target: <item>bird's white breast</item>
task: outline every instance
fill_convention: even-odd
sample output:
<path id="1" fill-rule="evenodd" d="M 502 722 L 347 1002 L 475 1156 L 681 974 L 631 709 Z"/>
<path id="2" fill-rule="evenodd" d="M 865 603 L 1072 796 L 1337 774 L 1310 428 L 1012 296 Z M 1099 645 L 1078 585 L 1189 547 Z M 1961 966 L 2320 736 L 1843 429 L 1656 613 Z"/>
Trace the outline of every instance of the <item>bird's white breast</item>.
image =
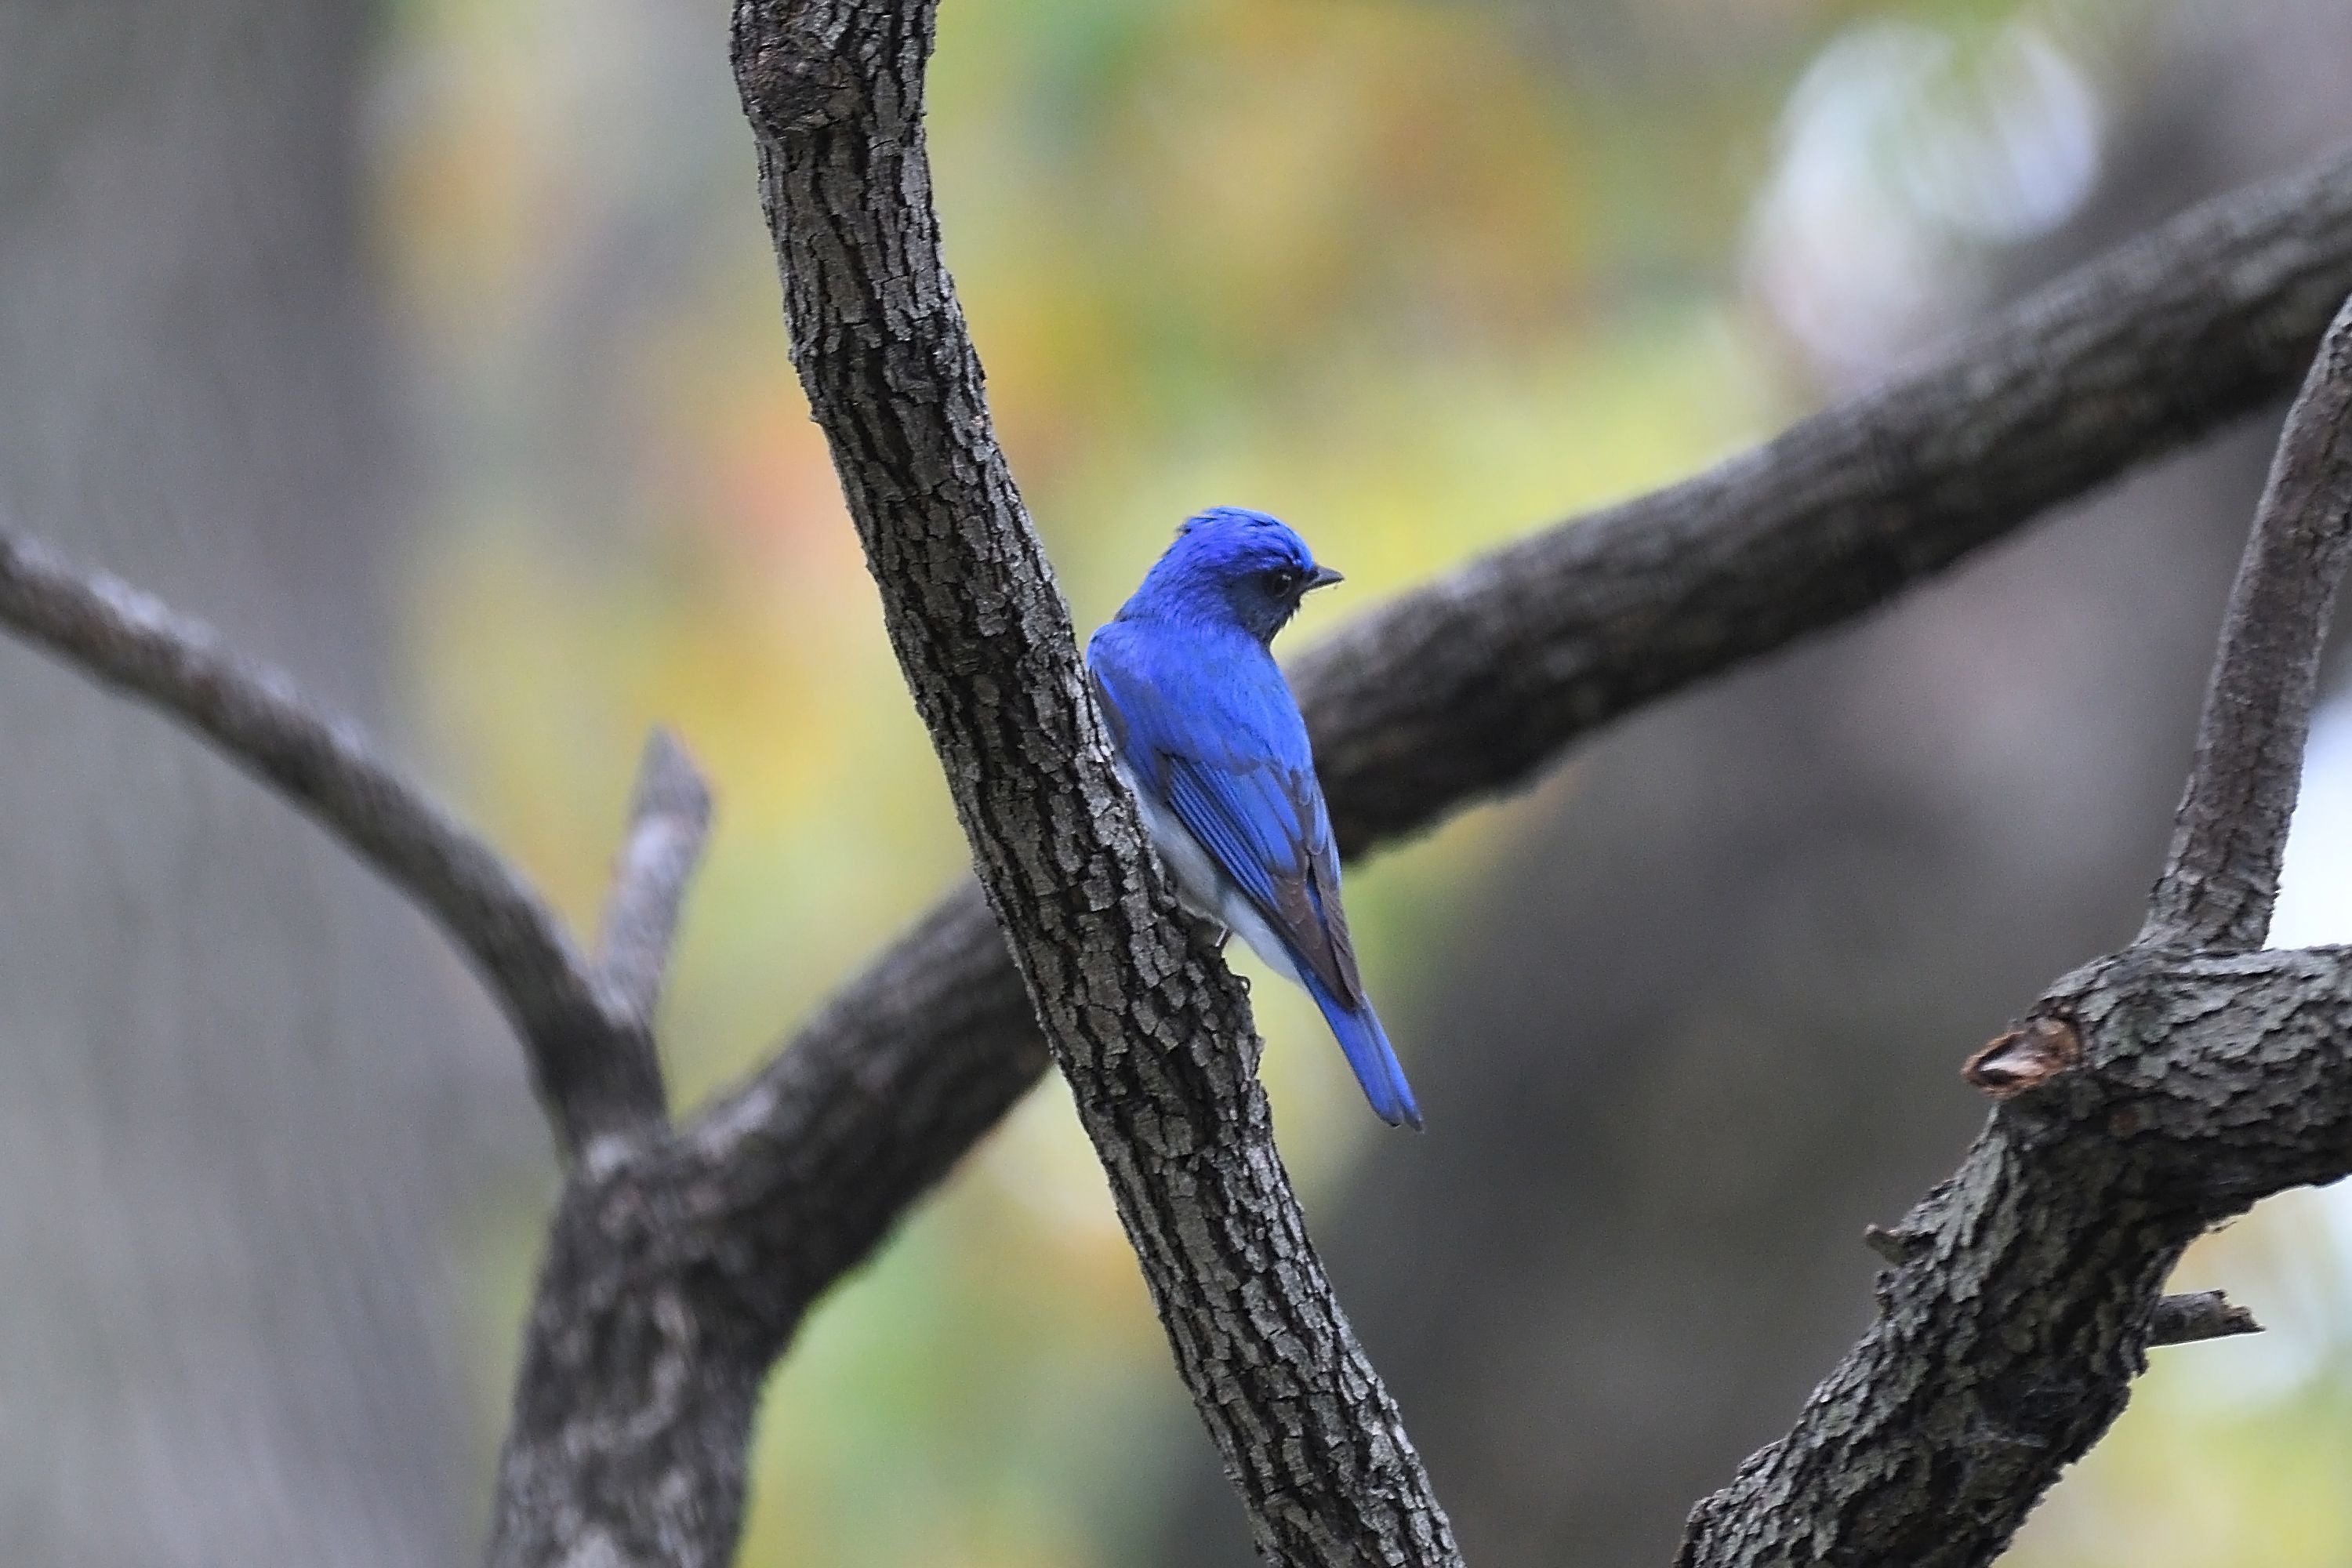
<path id="1" fill-rule="evenodd" d="M 1214 921 L 1238 935 L 1275 971 L 1294 984 L 1304 984 L 1282 942 L 1263 916 L 1171 808 L 1138 785 L 1123 759 L 1116 759 L 1119 774 L 1136 798 L 1147 833 L 1175 885 L 1181 903 L 1196 917 Z"/>

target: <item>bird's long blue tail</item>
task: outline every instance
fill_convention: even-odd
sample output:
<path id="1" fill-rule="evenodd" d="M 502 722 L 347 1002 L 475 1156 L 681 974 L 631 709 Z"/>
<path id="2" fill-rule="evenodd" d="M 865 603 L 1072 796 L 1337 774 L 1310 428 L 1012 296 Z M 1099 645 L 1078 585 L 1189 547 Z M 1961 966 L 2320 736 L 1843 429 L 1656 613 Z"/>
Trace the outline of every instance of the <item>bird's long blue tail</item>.
<path id="1" fill-rule="evenodd" d="M 1369 999 L 1354 1011 L 1346 1008 L 1318 979 L 1305 975 L 1306 987 L 1326 1018 L 1375 1112 L 1387 1123 L 1423 1130 L 1423 1119 L 1399 1062 Z"/>

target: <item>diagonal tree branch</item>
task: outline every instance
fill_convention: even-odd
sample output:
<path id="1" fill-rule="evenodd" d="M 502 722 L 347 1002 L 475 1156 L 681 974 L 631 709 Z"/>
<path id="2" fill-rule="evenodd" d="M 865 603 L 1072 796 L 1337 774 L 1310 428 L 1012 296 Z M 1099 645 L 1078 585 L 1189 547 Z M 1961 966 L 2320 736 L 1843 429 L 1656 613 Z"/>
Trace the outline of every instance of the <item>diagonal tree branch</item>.
<path id="1" fill-rule="evenodd" d="M 2064 501 L 2291 390 L 2352 275 L 2352 155 L 2342 155 L 2198 207 L 2036 294 L 1895 384 L 1820 413 L 1765 446 L 1681 484 L 1564 524 L 1494 553 L 1358 619 L 1294 669 L 1338 833 L 1359 854 L 1523 779 L 1572 742 L 1628 711 L 1868 609 Z M 967 882 L 803 1026 L 765 1070 L 712 1108 L 692 1132 L 735 1234 L 759 1236 L 767 1272 L 745 1283 L 781 1335 L 1011 1108 L 1045 1069 L 1047 1058 L 1019 982 L 977 889 Z M 817 96 L 848 89 L 825 68 L 809 68 Z"/>
<path id="2" fill-rule="evenodd" d="M 2317 339 L 2352 281 L 2352 150 L 2307 169 L 2202 205 L 2042 289 L 1886 386 L 1807 417 L 1768 443 L 1679 484 L 1530 535 L 1348 625 L 1302 661 L 1297 674 L 1341 840 L 1354 852 L 1417 830 L 1460 805 L 1522 784 L 1570 741 L 1637 707 L 1865 612 L 2063 501 L 2295 388 Z"/>
<path id="3" fill-rule="evenodd" d="M 2286 424 L 2233 589 L 2200 722 L 2194 763 L 2141 942 L 2189 950 L 2246 951 L 2260 947 L 2267 933 L 2294 808 L 2323 647 L 2352 542 L 2352 305 L 2332 325 Z"/>
<path id="4" fill-rule="evenodd" d="M 2233 595 L 2179 833 L 2142 939 L 2056 983 L 2021 1027 L 1990 1043 L 1964 1069 L 1997 1108 L 1959 1171 L 1874 1242 L 1892 1266 L 1879 1276 L 1877 1321 L 1811 1397 L 1793 1429 L 1695 1510 L 1678 1559 L 1681 1568 L 1749 1568 L 1806 1561 L 1974 1568 L 1995 1558 L 2064 1467 L 2085 1452 L 2122 1411 L 2148 1345 L 2254 1331 L 2252 1320 L 2214 1297 L 2161 1297 L 2161 1286 L 2184 1248 L 2207 1228 L 2277 1191 L 2352 1173 L 2352 955 L 2341 949 L 2259 953 L 2294 791 L 2319 649 L 2351 525 L 2352 301 L 2327 331 L 2287 425 Z"/>
<path id="5" fill-rule="evenodd" d="M 2108 1428 L 2172 1311 L 2158 1311 L 2158 1290 L 2181 1250 L 2208 1227 L 2289 1186 L 2333 1180 L 2352 1169 L 2352 954 L 2333 950 L 2212 957 L 2155 954 L 2106 960 L 2057 984 L 2036 1011 L 2079 1031 L 2083 1055 L 2077 1066 L 2003 1102 L 1959 1169 L 1906 1217 L 1900 1230 L 1918 1237 L 1914 1259 L 1880 1273 L 1877 1321 L 1812 1394 L 1794 1427 L 1695 1510 L 1677 1563 L 1683 1568 L 1835 1563 L 1901 1568 L 1969 1568 L 1993 1561 L 2058 1475 Z"/>
<path id="6" fill-rule="evenodd" d="M 513 1421 L 502 1457 L 491 1552 L 501 1564 L 595 1561 L 719 1564 L 730 1554 L 740 1518 L 744 1449 L 760 1378 L 781 1347 L 757 1314 L 727 1310 L 736 1294 L 722 1282 L 740 1259 L 711 1253 L 712 1215 L 688 1204 L 713 1195 L 697 1161 L 670 1134 L 650 1026 L 681 899 L 708 835 L 709 797 L 689 757 L 665 731 L 650 737 L 604 917 L 600 965 L 592 967 L 540 895 L 486 844 L 382 758 L 357 728 L 316 708 L 284 676 L 228 651 L 210 629 L 113 579 L 0 530 L 0 625 L 181 721 L 312 817 L 428 912 L 475 962 L 521 1035 L 558 1142 L 572 1157 L 525 1338 Z"/>
<path id="7" fill-rule="evenodd" d="M 283 675 L 228 650 L 211 629 L 104 573 L 81 569 L 45 547 L 0 530 L 0 622 L 100 681 L 139 698 L 186 725 L 327 828 L 431 914 L 483 973 L 529 1048 L 537 1087 L 562 1147 L 577 1153 L 601 1134 L 622 1132 L 666 1115 L 659 1072 L 649 1035 L 604 989 L 551 909 L 503 858 L 382 757 L 359 728 L 312 705 Z"/>
<path id="8" fill-rule="evenodd" d="M 1068 1079 L 1188 1387 L 1250 1514 L 1261 1552 L 1279 1564 L 1458 1563 L 1450 1530 L 1390 1396 L 1351 1331 L 1318 1261 L 1277 1153 L 1255 1068 L 1259 1049 L 1243 990 L 1208 945 L 1189 936 L 1150 857 L 1085 681 L 1066 608 L 992 430 L 978 362 L 941 259 L 921 115 L 925 68 L 933 42 L 933 0 L 739 0 L 734 16 L 735 68 L 759 147 L 761 195 L 782 271 L 794 359 L 865 545 L 894 648 L 945 769 L 982 884 L 1005 933 L 1052 1055 Z"/>

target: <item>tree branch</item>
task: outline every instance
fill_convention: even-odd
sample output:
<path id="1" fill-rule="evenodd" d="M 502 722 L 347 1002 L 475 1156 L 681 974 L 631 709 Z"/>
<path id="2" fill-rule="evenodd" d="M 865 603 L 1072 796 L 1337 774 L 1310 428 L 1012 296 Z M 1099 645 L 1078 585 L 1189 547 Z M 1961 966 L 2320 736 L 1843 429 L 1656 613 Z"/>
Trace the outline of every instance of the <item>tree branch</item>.
<path id="1" fill-rule="evenodd" d="M 2201 718 L 2194 763 L 2178 815 L 2174 837 L 2140 942 L 2188 951 L 2250 951 L 2266 937 L 2294 805 L 2321 656 L 2352 537 L 2352 304 L 2347 304 L 2328 331 L 2286 423 L 2233 588 Z"/>
<path id="2" fill-rule="evenodd" d="M 544 900 L 497 854 L 387 763 L 354 726 L 324 712 L 278 673 L 230 653 L 213 631 L 131 587 L 0 529 L 0 623 L 90 677 L 173 717 L 306 813 L 424 909 L 477 964 L 521 1035 L 561 1143 L 573 1154 L 525 1331 L 511 1421 L 501 1454 L 490 1554 L 504 1568 L 593 1562 L 652 1568 L 718 1568 L 730 1558 L 740 1524 L 751 1414 L 788 1323 L 886 1222 L 837 1165 L 820 1115 L 809 1138 L 781 1145 L 710 1116 L 685 1142 L 667 1129 L 646 1026 L 678 905 L 708 824 L 708 798 L 685 752 L 658 731 L 649 743 L 604 921 L 604 971 L 591 968 Z M 906 1005 L 923 1007 L 925 1022 L 984 1037 L 986 1021 L 1020 1001 L 976 891 L 902 946 Z M 987 1102 L 952 1072 L 902 1084 L 879 1052 L 845 1105 L 838 1079 L 824 1083 L 835 1113 L 873 1114 L 862 1094 L 916 1107 L 929 1123 L 953 1125 L 956 1106 Z M 782 1191 L 839 1193 L 838 1213 L 781 1215 L 756 1199 Z M 883 1006 L 866 1018 L 890 1037 L 910 1028 L 914 1015 Z M 635 1082 L 610 1070 L 641 1047 L 644 1065 Z M 774 1074 L 782 1093 L 796 1093 L 788 1065 Z"/>
<path id="3" fill-rule="evenodd" d="M 1878 1321 L 1814 1393 L 1790 1434 L 1749 1459 L 1732 1484 L 1698 1505 L 1676 1563 L 1684 1568 L 1822 1562 L 1950 1568 L 1990 1563 L 2063 1468 L 2084 1454 L 2120 1412 L 2149 1343 L 2179 1342 L 2190 1312 L 2158 1305 L 2158 1289 L 2183 1248 L 2209 1226 L 2288 1186 L 2333 1180 L 2352 1167 L 2352 954 L 2331 950 L 2213 957 L 2123 954 L 2062 980 L 2035 1010 L 2079 1028 L 2084 1053 L 2080 1066 L 2001 1103 L 1958 1173 L 1923 1200 L 1899 1228 L 1920 1238 L 1910 1259 L 1880 1273 Z"/>
<path id="4" fill-rule="evenodd" d="M 1337 828 L 1351 854 L 1367 850 L 1526 777 L 1572 742 L 1630 710 L 1872 607 L 2063 502 L 2291 390 L 2352 275 L 2352 156 L 2340 156 L 2196 208 L 2042 290 L 1886 390 L 1834 406 L 1706 474 L 1523 540 L 1359 618 L 1293 669 Z M 713 1107 L 693 1133 L 739 1235 L 759 1235 L 770 1273 L 756 1291 L 778 1332 L 788 1337 L 803 1312 L 1029 1089 L 1048 1060 L 1018 980 L 976 888 L 967 882 L 803 1026 L 763 1072 Z M 826 68 L 809 68 L 815 96 L 849 91 Z"/>
<path id="5" fill-rule="evenodd" d="M 314 706 L 281 674 L 229 651 L 211 629 L 104 573 L 79 568 L 43 546 L 0 529 L 0 622 L 100 681 L 137 698 L 184 723 L 328 829 L 430 914 L 482 973 L 528 1047 L 540 1095 L 562 1147 L 576 1153 L 602 1134 L 624 1132 L 666 1114 L 659 1074 L 649 1036 L 609 997 L 551 909 L 505 860 L 382 757 L 357 727 Z"/>
<path id="6" fill-rule="evenodd" d="M 630 825 L 616 859 L 600 931 L 598 958 L 612 1001 L 626 1008 L 636 1027 L 648 1035 L 666 974 L 683 898 L 707 844 L 713 809 L 708 785 L 690 755 L 669 730 L 656 727 L 647 738 L 630 808 Z"/>
<path id="7" fill-rule="evenodd" d="M 1091 701 L 1065 606 L 992 430 L 978 363 L 940 256 L 921 118 L 924 68 L 934 38 L 931 0 L 738 0 L 733 60 L 760 153 L 761 189 L 782 276 L 794 358 L 880 590 L 893 647 L 940 757 L 982 883 L 1012 948 L 1051 1053 L 1071 1085 L 1187 1385 L 1250 1514 L 1261 1552 L 1280 1564 L 1458 1563 L 1450 1531 L 1391 1401 L 1339 1308 L 1276 1153 L 1255 1068 L 1259 1049 L 1241 984 L 1176 921 Z"/>
<path id="8" fill-rule="evenodd" d="M 1463 804 L 1522 784 L 1570 742 L 1634 709 L 1867 611 L 2056 506 L 2293 389 L 2352 279 L 2352 152 L 2195 207 L 2000 312 L 1907 375 L 1801 421 L 1769 442 L 1685 481 L 1530 535 L 1349 623 L 1302 660 L 1296 673 L 1340 839 L 1353 852 L 1413 832 Z"/>
<path id="9" fill-rule="evenodd" d="M 2286 427 L 2232 596 L 2174 848 L 2142 939 L 2053 984 L 2023 1023 L 1971 1058 L 1964 1072 L 1997 1107 L 1963 1165 L 1896 1226 L 1869 1237 L 1891 1266 L 1879 1276 L 1877 1321 L 1810 1399 L 1795 1427 L 1694 1511 L 1678 1561 L 1682 1568 L 1736 1568 L 1807 1561 L 1971 1568 L 1995 1558 L 2049 1487 L 2120 1415 L 2149 1345 L 2256 1331 L 2252 1318 L 2219 1298 L 2158 1295 L 2181 1251 L 2207 1228 L 2280 1190 L 2352 1173 L 2352 956 L 2344 950 L 2250 952 L 2263 937 L 2297 778 L 2318 653 L 2352 521 L 2352 302 L 2330 327 Z"/>
<path id="10" fill-rule="evenodd" d="M 2241 1336 L 2262 1332 L 2262 1328 L 2248 1309 L 2230 1303 L 2219 1289 L 2206 1292 L 2162 1297 L 2151 1310 L 2147 1344 L 2152 1347 L 2199 1342 L 2218 1338 Z"/>

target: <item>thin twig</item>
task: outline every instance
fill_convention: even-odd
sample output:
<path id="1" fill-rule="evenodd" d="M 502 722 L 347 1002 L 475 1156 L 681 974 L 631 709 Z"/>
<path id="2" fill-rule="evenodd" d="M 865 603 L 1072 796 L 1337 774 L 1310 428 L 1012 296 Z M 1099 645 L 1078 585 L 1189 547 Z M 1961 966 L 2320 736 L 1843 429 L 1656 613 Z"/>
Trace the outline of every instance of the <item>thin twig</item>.
<path id="1" fill-rule="evenodd" d="M 2164 871 L 2154 890 L 2139 944 L 2227 952 L 2258 949 L 2266 936 L 2296 795 L 2321 654 L 2352 542 L 2352 301 L 2347 301 L 2326 333 L 2283 433 L 2233 589 L 2201 719 L 2195 756 Z"/>
<path id="2" fill-rule="evenodd" d="M 612 1000 L 627 1008 L 642 1027 L 649 1028 L 668 966 L 682 900 L 707 845 L 713 808 L 708 785 L 692 758 L 667 728 L 655 728 L 643 751 L 630 812 L 630 826 L 616 858 L 600 931 L 597 954 Z"/>
<path id="3" fill-rule="evenodd" d="M 2229 1302 L 2221 1290 L 2169 1295 L 2159 1299 L 2151 1312 L 2148 1343 L 2151 1347 L 2192 1343 L 2221 1338 L 2262 1333 L 2263 1328 L 2248 1309 Z"/>
<path id="4" fill-rule="evenodd" d="M 134 696 L 188 727 L 329 830 L 432 915 L 484 974 L 528 1047 L 540 1093 L 562 1145 L 576 1152 L 599 1132 L 617 1131 L 664 1113 L 651 1048 L 625 1009 L 615 1006 L 553 912 L 509 864 L 383 757 L 359 728 L 310 701 L 284 674 L 230 651 L 211 628 L 103 572 L 79 566 L 46 547 L 0 529 L 0 622 L 100 682 Z"/>

